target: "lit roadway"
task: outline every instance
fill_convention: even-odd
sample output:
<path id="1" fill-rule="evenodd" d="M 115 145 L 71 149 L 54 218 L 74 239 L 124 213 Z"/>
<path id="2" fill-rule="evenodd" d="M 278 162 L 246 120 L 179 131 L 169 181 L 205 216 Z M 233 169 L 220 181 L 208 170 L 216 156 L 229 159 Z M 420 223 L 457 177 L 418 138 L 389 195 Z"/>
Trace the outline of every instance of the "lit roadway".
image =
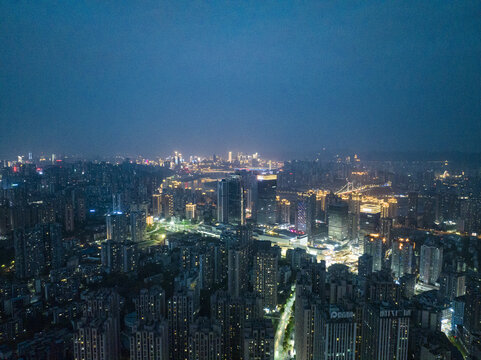
<path id="1" fill-rule="evenodd" d="M 288 356 L 285 352 L 283 346 L 285 332 L 290 319 L 295 298 L 295 285 L 292 286 L 293 293 L 287 301 L 282 314 L 279 321 L 275 336 L 275 345 L 274 350 L 275 348 L 274 354 L 275 352 L 274 360 L 283 360 L 288 358 Z"/>

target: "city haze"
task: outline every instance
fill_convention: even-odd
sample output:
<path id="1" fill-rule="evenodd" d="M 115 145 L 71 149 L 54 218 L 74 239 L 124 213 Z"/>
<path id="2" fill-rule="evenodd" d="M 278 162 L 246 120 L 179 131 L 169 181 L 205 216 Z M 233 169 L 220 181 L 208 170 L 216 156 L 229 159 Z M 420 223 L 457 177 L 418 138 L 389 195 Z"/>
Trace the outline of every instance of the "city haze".
<path id="1" fill-rule="evenodd" d="M 336 3 L 322 2 L 229 2 L 221 1 L 195 2 L 177 1 L 60 3 L 48 2 L 3 2 L 0 7 L 2 13 L 0 47 L 0 153 L 4 158 L 27 153 L 80 153 L 88 155 L 127 153 L 153 155 L 169 153 L 173 149 L 204 154 L 251 150 L 272 155 L 314 153 L 325 147 L 361 151 L 448 151 L 479 152 L 481 127 L 481 22 L 479 2 L 410 1 L 401 3 L 376 1 Z"/>

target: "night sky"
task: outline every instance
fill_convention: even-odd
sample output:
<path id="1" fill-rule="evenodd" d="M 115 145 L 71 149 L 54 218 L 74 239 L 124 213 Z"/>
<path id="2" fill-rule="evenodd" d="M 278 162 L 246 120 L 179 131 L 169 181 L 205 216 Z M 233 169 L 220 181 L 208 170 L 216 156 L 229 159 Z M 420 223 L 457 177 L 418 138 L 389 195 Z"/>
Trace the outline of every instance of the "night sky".
<path id="1" fill-rule="evenodd" d="M 275 155 L 312 152 L 321 148 L 384 151 L 481 151 L 481 1 L 207 1 L 60 1 L 56 2 L 12 0 L 0 2 L 0 158 L 28 152 L 102 154 L 128 154 L 164 155 L 178 149 L 185 154 L 224 154 L 229 150 Z"/>

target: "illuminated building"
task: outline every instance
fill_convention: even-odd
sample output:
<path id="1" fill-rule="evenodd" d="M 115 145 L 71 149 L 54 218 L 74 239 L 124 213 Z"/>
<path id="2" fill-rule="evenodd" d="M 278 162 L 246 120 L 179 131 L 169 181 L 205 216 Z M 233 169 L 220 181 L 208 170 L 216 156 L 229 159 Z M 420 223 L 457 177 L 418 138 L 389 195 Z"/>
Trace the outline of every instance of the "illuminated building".
<path id="1" fill-rule="evenodd" d="M 427 284 L 435 284 L 439 278 L 442 269 L 443 253 L 443 249 L 439 247 L 431 245 L 421 245 L 420 266 L 420 280 Z"/>
<path id="2" fill-rule="evenodd" d="M 328 228 L 328 233 L 329 239 L 333 241 L 340 242 L 345 241 L 348 237 L 348 205 L 344 203 L 339 203 L 330 205 L 328 209 L 328 217 L 329 221 Z"/>
<path id="3" fill-rule="evenodd" d="M 380 229 L 380 214 L 381 210 L 380 205 L 376 204 L 366 203 L 361 205 L 360 209 L 359 232 L 359 238 L 364 239 L 366 235 L 374 233 L 378 233 Z"/>
<path id="4" fill-rule="evenodd" d="M 130 213 L 130 220 L 131 238 L 132 242 L 136 243 L 138 242 L 142 242 L 146 224 L 145 213 L 141 211 L 133 211 L 131 212 Z"/>
<path id="5" fill-rule="evenodd" d="M 190 326 L 189 337 L 189 359 L 202 360 L 224 360 L 223 351 L 223 336 L 221 328 L 219 324 L 211 321 L 207 318 L 199 318 L 195 323 Z"/>
<path id="6" fill-rule="evenodd" d="M 381 270 L 382 266 L 383 258 L 383 238 L 378 234 L 371 234 L 365 236 L 364 241 L 364 254 L 369 254 L 372 258 L 372 272 L 376 272 Z"/>
<path id="7" fill-rule="evenodd" d="M 135 243 L 124 242 L 120 242 L 112 240 L 105 240 L 101 246 L 101 264 L 105 271 L 109 273 L 122 272 L 127 272 L 135 270 L 137 266 L 137 259 L 138 255 Z"/>
<path id="8" fill-rule="evenodd" d="M 372 304 L 368 303 L 365 307 L 363 314 L 362 353 L 361 359 L 380 360 L 408 360 L 409 329 L 411 310 L 405 310 L 385 304 Z"/>
<path id="9" fill-rule="evenodd" d="M 129 337 L 130 343 L 130 360 L 142 360 L 146 359 L 153 360 L 161 360 L 168 359 L 168 328 L 167 323 L 164 319 L 164 321 L 147 324 L 143 324 L 141 323 L 135 327 L 132 333 Z"/>
<path id="10" fill-rule="evenodd" d="M 159 286 L 155 285 L 148 289 L 141 289 L 139 293 L 133 300 L 135 307 L 137 318 L 140 321 L 150 322 L 153 321 L 158 321 L 166 316 L 166 298 L 165 291 Z"/>
<path id="11" fill-rule="evenodd" d="M 66 232 L 70 232 L 74 231 L 74 224 L 75 226 L 74 219 L 74 209 L 73 204 L 69 202 L 65 206 L 65 216 L 64 220 L 65 224 L 65 230 Z"/>
<path id="12" fill-rule="evenodd" d="M 248 360 L 274 360 L 274 331 L 271 320 L 267 319 L 262 319 L 246 323 L 243 337 L 244 341 L 243 347 L 244 349 L 244 354 L 243 359 Z"/>
<path id="13" fill-rule="evenodd" d="M 228 292 L 231 296 L 236 297 L 242 296 L 242 293 L 247 290 L 248 286 L 248 280 L 246 276 L 248 269 L 248 247 L 240 245 L 228 249 L 228 265 L 227 269 L 228 273 Z"/>
<path id="14" fill-rule="evenodd" d="M 276 199 L 277 179 L 277 175 L 257 175 L 257 202 L 256 207 L 257 219 L 257 223 L 261 224 L 270 225 L 275 225 L 277 218 L 277 206 Z"/>
<path id="15" fill-rule="evenodd" d="M 116 212 L 111 213 L 106 216 L 107 240 L 112 240 L 118 242 L 123 242 L 127 241 L 129 230 L 129 225 L 127 217 L 125 213 L 118 211 L 114 211 Z"/>
<path id="16" fill-rule="evenodd" d="M 391 270 L 395 278 L 400 278 L 406 274 L 412 274 L 414 269 L 413 266 L 414 252 L 413 254 L 414 244 L 408 239 L 399 238 L 393 242 L 392 247 Z"/>
<path id="17" fill-rule="evenodd" d="M 22 279 L 37 276 L 47 269 L 57 269 L 63 266 L 63 251 L 61 225 L 57 224 L 47 224 L 41 225 L 39 224 L 33 228 L 25 230 L 19 229 L 14 231 L 13 237 L 15 256 L 15 276 Z"/>
<path id="18" fill-rule="evenodd" d="M 356 349 L 357 325 L 353 311 L 345 311 L 334 305 L 325 306 L 324 304 L 323 309 L 320 313 L 320 329 L 317 330 L 315 335 L 313 359 L 318 360 L 324 359 L 327 360 L 356 360 Z"/>
<path id="19" fill-rule="evenodd" d="M 195 309 L 196 307 L 194 303 L 195 301 L 193 292 L 184 289 L 176 290 L 168 302 L 167 306 L 169 329 L 169 351 L 171 360 L 184 360 L 189 358 L 189 327 L 193 324 L 196 313 Z"/>
<path id="20" fill-rule="evenodd" d="M 219 222 L 224 223 L 236 224 L 240 225 L 244 224 L 244 196 L 240 176 L 233 176 L 218 182 L 217 213 L 217 218 Z"/>
<path id="21" fill-rule="evenodd" d="M 232 151 L 229 151 L 228 154 L 228 162 L 231 163 L 233 162 L 233 156 Z"/>
<path id="22" fill-rule="evenodd" d="M 245 326 L 247 322 L 262 318 L 263 314 L 262 305 L 257 297 L 251 293 L 244 293 L 242 297 L 231 297 L 224 291 L 218 291 L 211 296 L 211 319 L 220 323 L 222 329 L 224 346 L 225 359 L 242 359 L 243 353 L 243 341 Z"/>
<path id="23" fill-rule="evenodd" d="M 76 331 L 73 337 L 74 359 L 83 360 L 90 360 L 109 359 L 116 360 L 120 358 L 120 301 L 117 292 L 103 289 L 96 292 L 88 294 L 84 308 L 83 317 L 76 323 Z"/>
<path id="24" fill-rule="evenodd" d="M 196 217 L 196 204 L 195 204 L 190 203 L 186 204 L 186 210 L 185 208 L 186 215 L 186 219 L 190 220 L 194 220 Z"/>
<path id="25" fill-rule="evenodd" d="M 279 204 L 279 219 L 281 224 L 290 224 L 290 207 L 291 203 L 286 199 L 282 199 Z"/>
<path id="26" fill-rule="evenodd" d="M 162 194 L 162 216 L 168 219 L 174 216 L 174 200 L 173 195 L 169 194 Z"/>
<path id="27" fill-rule="evenodd" d="M 153 194 L 152 197 L 152 216 L 155 217 L 160 217 L 162 214 L 162 195 L 160 194 Z"/>
<path id="28" fill-rule="evenodd" d="M 277 306 L 277 287 L 278 279 L 277 281 L 278 267 L 278 254 L 272 247 L 271 249 L 261 250 L 256 253 L 254 260 L 254 291 L 262 300 L 262 304 L 263 308 L 267 308 L 273 311 Z"/>

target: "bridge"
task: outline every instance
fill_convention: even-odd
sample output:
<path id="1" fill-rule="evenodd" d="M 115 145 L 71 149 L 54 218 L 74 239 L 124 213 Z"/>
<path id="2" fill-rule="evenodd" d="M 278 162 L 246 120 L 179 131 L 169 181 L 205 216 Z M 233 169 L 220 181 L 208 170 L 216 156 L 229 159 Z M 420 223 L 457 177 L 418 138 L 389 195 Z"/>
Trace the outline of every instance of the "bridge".
<path id="1" fill-rule="evenodd" d="M 385 187 L 390 187 L 392 182 L 388 182 L 384 184 L 376 184 L 362 185 L 354 186 L 353 182 L 348 181 L 346 185 L 345 185 L 340 189 L 335 192 L 336 195 L 344 195 L 357 192 L 364 192 L 370 190 L 374 188 Z"/>

